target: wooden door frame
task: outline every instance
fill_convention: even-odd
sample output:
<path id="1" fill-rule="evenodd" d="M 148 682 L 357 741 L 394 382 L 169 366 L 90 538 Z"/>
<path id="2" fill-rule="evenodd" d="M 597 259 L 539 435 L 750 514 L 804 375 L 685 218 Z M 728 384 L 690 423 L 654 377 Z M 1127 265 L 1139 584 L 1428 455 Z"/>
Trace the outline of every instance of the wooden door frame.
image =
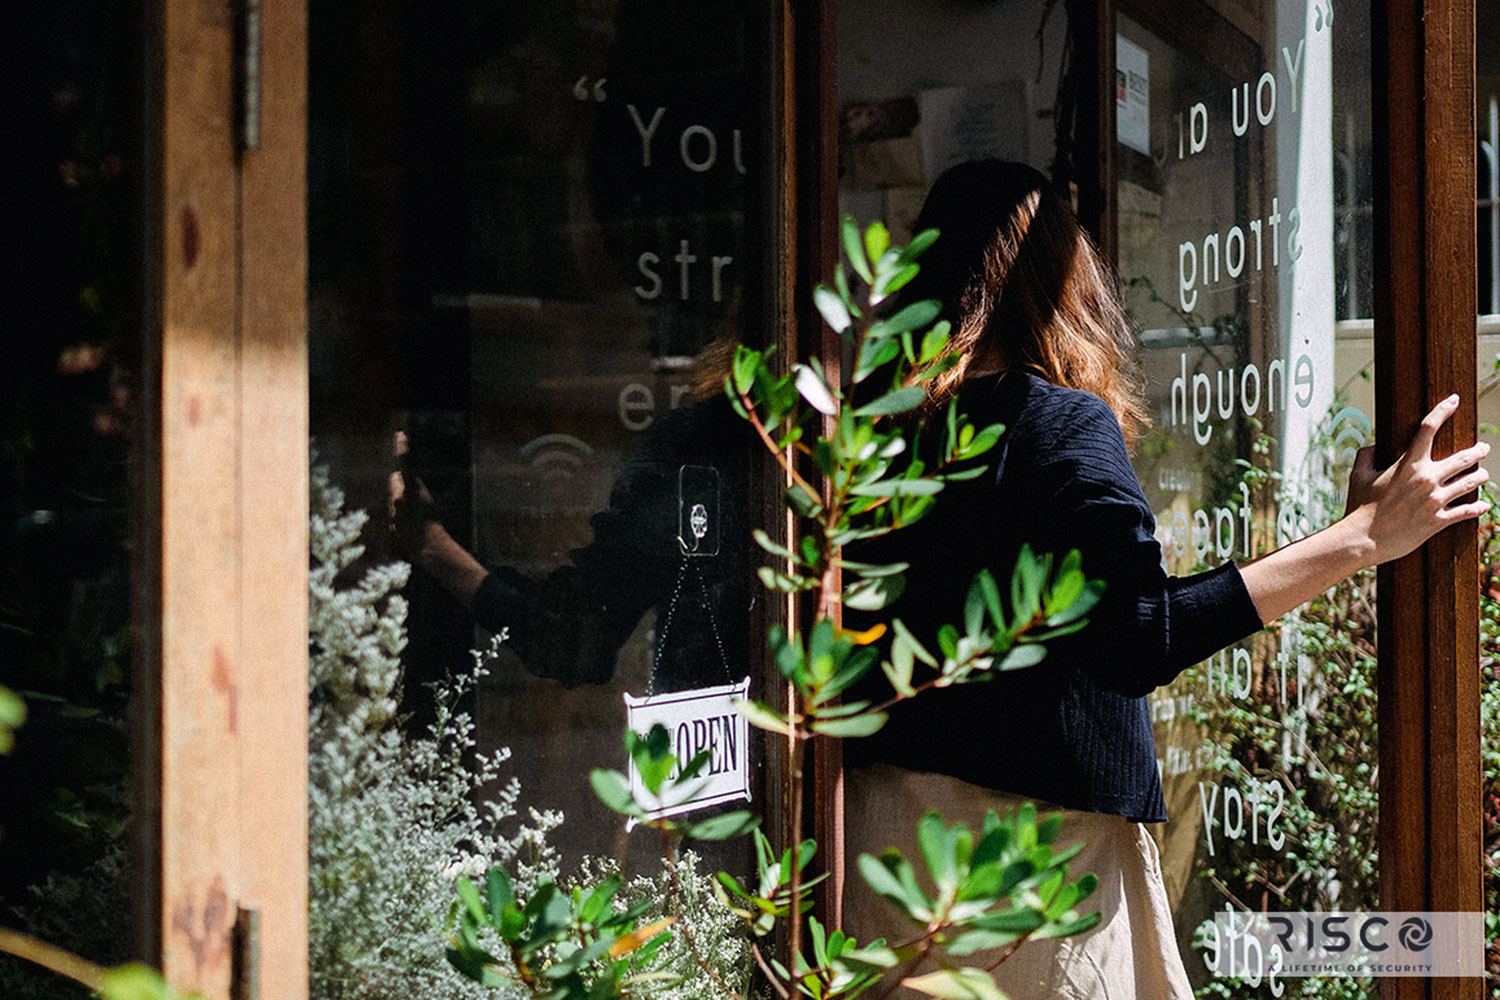
<path id="1" fill-rule="evenodd" d="M 237 7 L 207 0 L 161 0 L 144 5 L 143 357 L 141 415 L 133 496 L 136 647 L 132 699 L 133 899 L 138 957 L 161 968 L 173 986 L 217 998 L 246 995 L 259 966 L 259 998 L 301 1000 L 307 993 L 306 855 L 307 525 L 308 486 L 305 191 L 306 0 L 259 0 L 259 74 L 245 74 L 238 48 L 255 37 Z M 259 135 L 247 149 L 240 116 L 248 94 L 258 115 Z"/>
<path id="2" fill-rule="evenodd" d="M 1437 440 L 1436 452 L 1445 455 L 1476 439 L 1476 313 L 1474 213 L 1474 0 L 1376 0 L 1372 5 L 1376 194 L 1375 259 L 1376 429 L 1381 462 L 1393 460 L 1394 443 L 1408 441 L 1420 417 L 1452 391 L 1464 400 Z M 1412 556 L 1380 568 L 1378 585 L 1379 723 L 1381 906 L 1393 910 L 1482 911 L 1477 595 L 1478 557 L 1474 524 L 1446 530 Z M 824 274 L 836 259 L 835 211 L 837 114 L 835 0 L 818 0 L 799 26 L 797 79 L 815 94 L 796 109 L 818 117 L 809 159 L 793 171 L 811 211 L 799 244 L 813 257 L 806 274 Z M 1085 106 L 1091 89 L 1080 87 L 1078 119 L 1079 215 L 1113 260 L 1116 208 L 1111 198 L 1115 0 L 1070 0 L 1080 80 L 1097 73 L 1093 107 Z M 842 770 L 835 754 L 818 758 L 816 831 L 830 869 L 842 877 Z M 1384 979 L 1383 998 L 1479 998 L 1483 980 Z"/>
<path id="3" fill-rule="evenodd" d="M 1377 462 L 1390 463 L 1426 412 L 1454 391 L 1463 402 L 1438 436 L 1433 452 L 1446 455 L 1476 440 L 1476 299 L 1474 96 L 1475 14 L 1473 0 L 1385 0 L 1374 5 L 1373 118 L 1375 129 L 1375 318 Z M 1446 530 L 1413 555 L 1380 568 L 1377 587 L 1379 675 L 1378 694 L 1381 906 L 1387 910 L 1483 911 L 1477 595 L 1478 555 L 1475 524 L 1470 522 Z M 1383 998 L 1479 998 L 1484 980 L 1383 979 Z"/>

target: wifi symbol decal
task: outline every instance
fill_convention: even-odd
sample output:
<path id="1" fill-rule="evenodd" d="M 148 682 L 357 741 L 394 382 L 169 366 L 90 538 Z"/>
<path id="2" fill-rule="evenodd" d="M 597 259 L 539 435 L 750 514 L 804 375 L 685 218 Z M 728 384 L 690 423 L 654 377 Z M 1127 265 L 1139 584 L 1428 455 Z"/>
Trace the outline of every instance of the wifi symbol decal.
<path id="1" fill-rule="evenodd" d="M 520 448 L 521 455 L 529 461 L 531 465 L 548 478 L 569 478 L 593 453 L 593 449 L 584 441 L 566 434 L 554 433 L 541 435 Z"/>
<path id="2" fill-rule="evenodd" d="M 1372 427 L 1369 417 L 1361 410 L 1352 406 L 1347 406 L 1336 413 L 1331 421 L 1334 432 L 1334 446 L 1337 450 L 1337 459 L 1341 462 L 1353 460 L 1358 450 L 1369 440 Z"/>

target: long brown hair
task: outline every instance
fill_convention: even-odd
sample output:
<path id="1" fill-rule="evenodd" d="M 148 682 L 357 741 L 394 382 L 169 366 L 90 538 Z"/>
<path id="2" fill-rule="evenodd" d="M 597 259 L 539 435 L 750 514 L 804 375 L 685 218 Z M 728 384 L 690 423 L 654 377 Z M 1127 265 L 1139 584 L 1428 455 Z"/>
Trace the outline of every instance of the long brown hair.
<path id="1" fill-rule="evenodd" d="M 914 229 L 938 228 L 939 240 L 920 258 L 921 272 L 902 292 L 903 302 L 931 298 L 943 302 L 943 316 L 952 323 L 951 346 L 960 351 L 959 365 L 933 379 L 932 405 L 943 405 L 967 378 L 999 371 L 1030 369 L 1053 384 L 1094 392 L 1111 407 L 1129 444 L 1150 422 L 1132 336 L 1109 269 L 1073 215 L 1042 174 L 1027 165 L 987 159 L 953 166 L 936 180 Z"/>

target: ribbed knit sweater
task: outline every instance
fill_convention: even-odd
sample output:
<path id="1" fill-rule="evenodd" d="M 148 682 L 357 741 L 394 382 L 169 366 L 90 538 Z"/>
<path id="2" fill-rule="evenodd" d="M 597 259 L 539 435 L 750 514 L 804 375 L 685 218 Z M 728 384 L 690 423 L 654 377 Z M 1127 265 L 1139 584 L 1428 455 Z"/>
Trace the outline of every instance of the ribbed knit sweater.
<path id="1" fill-rule="evenodd" d="M 965 592 L 978 569 L 989 566 L 1005 593 L 1018 550 L 1026 542 L 1037 552 L 1081 551 L 1086 576 L 1106 581 L 1107 591 L 1082 632 L 1050 643 L 1046 658 L 1036 666 L 999 674 L 992 681 L 930 691 L 896 707 L 887 726 L 873 737 L 846 742 L 845 755 L 853 766 L 880 762 L 949 775 L 982 786 L 1044 800 L 1063 807 L 1157 822 L 1166 818 L 1146 695 L 1184 669 L 1263 626 L 1234 564 L 1180 579 L 1165 574 L 1153 516 L 1130 463 L 1118 422 L 1104 401 L 1089 393 L 1055 386 L 1031 374 L 1018 372 L 972 380 L 960 393 L 960 408 L 977 427 L 1000 421 L 1007 428 L 991 457 L 992 473 L 947 487 L 930 516 L 891 537 L 860 560 L 910 561 L 905 594 L 892 609 L 923 641 L 930 641 L 941 624 L 961 622 Z"/>

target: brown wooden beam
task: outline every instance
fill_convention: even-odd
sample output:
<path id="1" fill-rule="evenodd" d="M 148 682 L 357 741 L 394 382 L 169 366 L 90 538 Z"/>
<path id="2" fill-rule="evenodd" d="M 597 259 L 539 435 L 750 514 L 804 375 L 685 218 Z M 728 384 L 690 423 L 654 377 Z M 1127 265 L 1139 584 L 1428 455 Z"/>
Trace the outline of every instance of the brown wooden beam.
<path id="1" fill-rule="evenodd" d="M 1472 4 L 1446 0 L 1387 0 L 1375 6 L 1373 79 L 1376 195 L 1375 312 L 1378 461 L 1392 462 L 1426 412 L 1453 391 L 1465 401 L 1437 438 L 1434 454 L 1448 454 L 1474 440 L 1476 431 L 1474 171 L 1474 14 Z M 1474 525 L 1449 528 L 1417 553 L 1381 569 L 1378 584 L 1379 626 L 1380 837 L 1381 907 L 1390 910 L 1482 911 L 1480 779 L 1478 738 L 1477 553 Z M 1482 980 L 1384 979 L 1381 994 L 1386 999 L 1479 998 Z"/>
<path id="2" fill-rule="evenodd" d="M 259 910 L 262 997 L 298 1000 L 306 995 L 306 700 L 307 444 L 305 232 L 305 0 L 265 0 L 260 67 L 261 132 L 259 149 L 236 154 L 236 8 L 215 0 L 163 0 L 147 7 L 143 457 L 136 485 L 137 650 L 132 710 L 138 951 L 177 987 L 230 998 L 234 927 L 241 909 Z"/>

